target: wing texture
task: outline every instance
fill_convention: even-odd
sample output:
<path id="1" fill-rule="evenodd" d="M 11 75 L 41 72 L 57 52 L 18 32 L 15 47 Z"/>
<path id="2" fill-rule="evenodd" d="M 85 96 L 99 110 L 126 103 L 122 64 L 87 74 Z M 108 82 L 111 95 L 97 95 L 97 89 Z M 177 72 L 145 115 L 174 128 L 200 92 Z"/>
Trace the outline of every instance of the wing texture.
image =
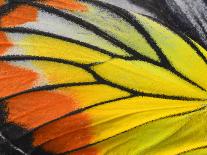
<path id="1" fill-rule="evenodd" d="M 51 155 L 55 154 L 62 155 L 164 155 L 173 155 L 177 154 L 190 155 L 199 154 L 203 155 L 207 154 L 207 125 L 206 121 L 207 115 L 206 103 L 207 97 L 207 53 L 205 49 L 188 37 L 178 31 L 169 29 L 158 22 L 145 16 L 133 13 L 107 3 L 96 0 L 13 0 L 8 2 L 0 1 L 0 113 L 0 154 L 17 155 Z"/>

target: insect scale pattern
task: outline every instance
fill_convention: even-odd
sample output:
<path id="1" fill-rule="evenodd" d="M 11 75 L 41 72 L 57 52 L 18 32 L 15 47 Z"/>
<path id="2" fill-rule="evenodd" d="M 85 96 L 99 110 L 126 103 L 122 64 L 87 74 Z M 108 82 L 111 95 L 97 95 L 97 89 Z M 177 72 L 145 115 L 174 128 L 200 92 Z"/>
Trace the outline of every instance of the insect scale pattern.
<path id="1" fill-rule="evenodd" d="M 196 155 L 205 155 L 207 151 L 207 125 L 206 121 L 207 113 L 206 105 L 207 93 L 207 51 L 192 38 L 173 28 L 164 26 L 157 20 L 140 14 L 134 13 L 108 3 L 96 0 L 19 0 L 1 1 L 0 15 L 0 100 L 1 113 L 0 118 L 0 154 L 5 155 L 108 155 Z"/>

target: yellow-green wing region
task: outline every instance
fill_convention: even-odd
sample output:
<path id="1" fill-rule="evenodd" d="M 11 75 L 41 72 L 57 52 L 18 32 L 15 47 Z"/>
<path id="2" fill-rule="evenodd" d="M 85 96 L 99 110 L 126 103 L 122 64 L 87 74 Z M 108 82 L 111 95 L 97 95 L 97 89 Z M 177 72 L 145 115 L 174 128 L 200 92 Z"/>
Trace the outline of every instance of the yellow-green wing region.
<path id="1" fill-rule="evenodd" d="M 207 75 L 206 61 L 203 61 L 202 57 L 198 56 L 198 52 L 194 49 L 192 47 L 176 34 L 175 34 L 170 31 L 165 27 L 161 26 L 160 24 L 150 20 L 145 17 L 138 15 L 137 16 L 137 17 L 139 21 L 146 29 L 150 34 L 155 41 L 162 50 L 162 51 L 166 56 L 175 69 L 181 73 L 185 76 L 194 81 L 201 86 L 206 89 L 207 88 L 207 84 L 206 84 L 204 79 L 206 79 Z M 200 48 L 201 52 L 206 56 L 206 52 L 202 51 L 204 50 Z M 195 69 L 199 67 L 199 70 Z"/>
<path id="2" fill-rule="evenodd" d="M 50 154 L 67 155 L 127 155 L 174 155 L 179 154 L 183 155 L 206 154 L 207 138 L 206 112 L 207 88 L 206 80 L 207 76 L 207 51 L 196 42 L 184 35 L 174 31 L 147 17 L 129 12 L 125 10 L 107 3 L 95 0 L 72 0 L 28 1 L 16 0 L 17 5 L 10 5 L 14 2 L 6 3 L 5 12 L 0 18 L 0 83 L 2 87 L 0 91 L 2 119 L 0 115 L 0 134 L 11 149 L 13 154 L 21 153 L 35 155 L 46 155 Z"/>

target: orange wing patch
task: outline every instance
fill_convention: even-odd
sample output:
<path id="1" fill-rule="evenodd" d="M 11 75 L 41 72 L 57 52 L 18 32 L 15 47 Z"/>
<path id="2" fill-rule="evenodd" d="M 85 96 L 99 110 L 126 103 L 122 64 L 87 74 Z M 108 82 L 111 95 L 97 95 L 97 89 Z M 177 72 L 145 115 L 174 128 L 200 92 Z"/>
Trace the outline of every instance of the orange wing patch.
<path id="1" fill-rule="evenodd" d="M 78 105 L 73 98 L 73 94 L 66 96 L 56 91 L 41 91 L 37 92 L 34 92 L 21 95 L 8 100 L 6 103 L 8 110 L 9 108 L 8 118 L 7 122 L 12 122 L 20 125 L 30 130 L 55 119 L 65 115 L 77 109 Z M 81 147 L 90 143 L 92 136 L 90 125 L 91 123 L 90 118 L 87 114 L 81 113 L 71 116 L 67 116 L 61 119 L 54 122 L 48 124 L 36 130 L 33 134 L 33 145 L 37 147 L 39 146 L 46 151 L 56 153 L 60 153 L 75 149 Z M 96 149 L 88 149 L 83 151 L 85 154 L 96 155 Z"/>
<path id="2" fill-rule="evenodd" d="M 7 106 L 10 110 L 9 111 L 8 120 L 9 122 L 13 122 L 17 124 L 21 124 L 22 125 L 28 129 L 31 129 L 43 124 L 47 122 L 62 116 L 65 114 L 70 112 L 76 108 L 76 104 L 70 96 L 65 96 L 59 93 L 51 91 L 52 92 L 46 91 L 42 91 L 38 92 L 28 93 L 14 98 L 7 101 Z"/>
<path id="3" fill-rule="evenodd" d="M 0 32 L 0 55 L 1 55 L 5 53 L 6 53 L 7 49 L 12 46 L 12 44 L 7 38 L 6 34 L 4 32 Z"/>
<path id="4" fill-rule="evenodd" d="M 87 6 L 80 2 L 78 2 L 75 0 L 46 0 L 45 4 L 52 6 L 52 7 L 60 9 L 64 9 L 72 11 L 82 11 L 80 12 L 84 11 L 87 11 Z"/>
<path id="5" fill-rule="evenodd" d="M 33 146 L 37 146 L 41 145 L 44 150 L 47 151 L 54 153 L 61 153 L 69 151 L 67 150 L 72 150 L 83 146 L 89 144 L 92 138 L 92 134 L 89 126 L 90 124 L 90 119 L 88 115 L 83 113 L 82 113 L 71 116 L 69 116 L 65 118 L 48 125 L 38 130 L 34 133 L 34 141 Z"/>
<path id="6" fill-rule="evenodd" d="M 29 70 L 14 66 L 4 62 L 0 62 L 1 69 L 0 70 L 0 87 L 1 85 L 0 97 L 2 97 L 16 93 L 32 87 L 38 78 L 38 75 L 34 72 L 30 70 Z"/>
<path id="7" fill-rule="evenodd" d="M 0 25 L 3 27 L 12 27 L 23 24 L 27 22 L 31 22 L 36 21 L 37 17 L 38 11 L 37 9 L 31 6 L 26 5 L 22 5 L 20 6 L 19 6 L 12 11 L 5 15 L 0 19 Z"/>

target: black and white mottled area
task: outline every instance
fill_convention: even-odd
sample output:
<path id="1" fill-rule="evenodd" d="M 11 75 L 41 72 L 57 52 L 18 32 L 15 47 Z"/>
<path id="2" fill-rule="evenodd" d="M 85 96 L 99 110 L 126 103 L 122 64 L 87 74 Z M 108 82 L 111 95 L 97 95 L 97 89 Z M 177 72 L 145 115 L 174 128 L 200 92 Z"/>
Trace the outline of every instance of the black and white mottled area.
<path id="1" fill-rule="evenodd" d="M 181 31 L 190 37 L 198 42 L 207 49 L 207 0 L 104 0 L 106 1 L 126 9 L 129 10 L 150 16 L 154 18 L 156 18 L 161 21 L 168 26 L 175 28 Z"/>

